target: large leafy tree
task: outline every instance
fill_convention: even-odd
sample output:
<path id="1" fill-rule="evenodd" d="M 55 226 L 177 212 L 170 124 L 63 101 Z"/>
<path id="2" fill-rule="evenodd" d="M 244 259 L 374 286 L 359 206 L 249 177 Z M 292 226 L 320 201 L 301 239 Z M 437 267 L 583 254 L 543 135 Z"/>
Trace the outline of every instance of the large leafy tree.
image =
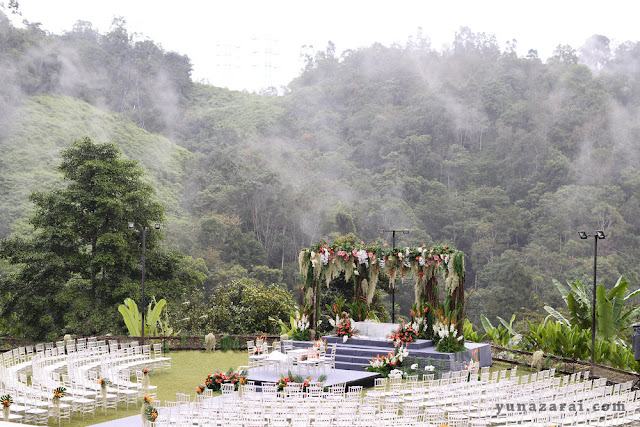
<path id="1" fill-rule="evenodd" d="M 117 304 L 129 296 L 137 297 L 139 291 L 141 234 L 128 230 L 128 221 L 146 225 L 164 220 L 164 207 L 153 200 L 153 188 L 142 180 L 143 171 L 136 161 L 122 159 L 119 148 L 113 143 L 98 144 L 86 137 L 62 151 L 59 169 L 67 185 L 61 189 L 31 194 L 31 200 L 35 206 L 35 214 L 29 219 L 35 230 L 31 239 L 15 238 L 3 240 L 0 245 L 0 255 L 19 268 L 3 282 L 3 317 L 15 312 L 26 337 L 43 338 L 65 332 L 88 333 L 105 332 L 117 325 Z M 156 248 L 162 232 L 155 230 L 147 233 L 146 246 L 149 258 L 160 260 L 150 265 L 148 276 L 150 287 L 149 297 L 154 294 L 154 288 L 166 292 L 166 282 L 171 284 L 174 292 L 179 293 L 180 285 L 174 276 L 182 275 L 184 256 L 175 252 L 164 253 Z"/>

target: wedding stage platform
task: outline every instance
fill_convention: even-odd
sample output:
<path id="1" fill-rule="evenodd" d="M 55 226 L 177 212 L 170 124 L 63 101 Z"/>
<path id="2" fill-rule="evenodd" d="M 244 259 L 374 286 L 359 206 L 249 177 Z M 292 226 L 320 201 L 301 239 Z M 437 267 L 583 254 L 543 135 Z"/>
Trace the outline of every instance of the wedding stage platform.
<path id="1" fill-rule="evenodd" d="M 327 378 L 325 382 L 325 386 L 329 387 L 335 384 L 346 383 L 346 387 L 353 386 L 373 387 L 376 378 L 381 376 L 377 373 L 351 370 L 335 369 L 331 369 L 327 368 L 326 370 L 311 374 L 312 380 L 317 380 L 319 375 L 325 374 Z M 254 382 L 258 386 L 265 382 L 278 382 L 280 379 L 280 373 L 263 369 L 251 369 L 247 379 Z M 293 369 L 292 374 L 301 374 L 304 378 L 309 374 L 300 372 Z M 281 372 L 286 376 L 288 372 Z"/>
<path id="2" fill-rule="evenodd" d="M 328 344 L 337 343 L 336 360 L 336 368 L 348 370 L 364 371 L 372 357 L 379 355 L 386 355 L 394 349 L 394 343 L 386 337 L 397 331 L 399 324 L 372 322 L 354 322 L 354 326 L 358 331 L 358 336 L 344 341 L 342 337 L 330 336 L 322 336 Z M 409 357 L 422 358 L 426 364 L 429 360 L 445 365 L 445 370 L 459 370 L 461 364 L 469 362 L 472 358 L 472 352 L 476 350 L 480 367 L 491 366 L 492 362 L 490 344 L 480 343 L 465 343 L 467 350 L 459 353 L 441 353 L 437 351 L 432 340 L 417 340 L 408 345 Z M 296 342 L 295 347 L 301 347 L 309 344 Z"/>

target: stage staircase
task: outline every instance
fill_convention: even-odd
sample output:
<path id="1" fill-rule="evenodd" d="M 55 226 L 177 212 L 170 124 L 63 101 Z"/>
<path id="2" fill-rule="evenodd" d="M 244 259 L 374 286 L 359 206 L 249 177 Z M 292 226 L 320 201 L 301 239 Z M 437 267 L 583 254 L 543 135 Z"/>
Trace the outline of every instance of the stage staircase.
<path id="1" fill-rule="evenodd" d="M 393 342 L 378 340 L 350 339 L 345 343 L 342 342 L 342 338 L 328 337 L 324 337 L 330 346 L 333 342 L 337 342 L 336 357 L 336 369 L 341 369 L 359 371 L 364 371 L 373 357 L 379 356 L 387 356 L 394 348 Z M 419 340 L 409 345 L 410 355 L 416 357 L 421 357 L 419 350 L 423 350 L 433 346 L 432 340 Z"/>

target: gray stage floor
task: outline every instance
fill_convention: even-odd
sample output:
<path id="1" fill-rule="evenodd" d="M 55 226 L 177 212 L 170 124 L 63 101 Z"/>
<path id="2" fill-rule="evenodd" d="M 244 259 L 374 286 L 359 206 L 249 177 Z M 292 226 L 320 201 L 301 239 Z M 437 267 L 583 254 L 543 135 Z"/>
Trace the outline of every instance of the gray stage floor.
<path id="1" fill-rule="evenodd" d="M 378 373 L 367 372 L 335 369 L 336 370 L 328 369 L 324 372 L 316 373 L 311 374 L 312 380 L 317 380 L 319 376 L 323 374 L 327 375 L 327 379 L 325 382 L 325 386 L 329 386 L 342 382 L 347 383 L 347 386 L 352 385 L 360 385 L 369 384 L 373 385 L 375 378 L 379 377 Z M 250 372 L 247 379 L 254 381 L 258 384 L 265 382 L 276 382 L 280 380 L 280 373 L 264 370 L 259 370 Z M 300 373 L 305 379 L 309 374 L 307 374 Z M 292 370 L 292 374 L 296 375 L 298 373 Z"/>

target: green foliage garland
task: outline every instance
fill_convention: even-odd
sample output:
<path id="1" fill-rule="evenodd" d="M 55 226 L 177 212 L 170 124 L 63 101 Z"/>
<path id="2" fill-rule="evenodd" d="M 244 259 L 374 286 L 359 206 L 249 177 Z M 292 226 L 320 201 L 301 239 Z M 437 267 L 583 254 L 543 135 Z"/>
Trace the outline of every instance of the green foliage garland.
<path id="1" fill-rule="evenodd" d="M 353 278 L 355 288 L 355 301 L 359 303 L 361 298 L 363 303 L 371 304 L 380 273 L 387 276 L 391 284 L 409 274 L 413 274 L 416 281 L 415 290 L 416 312 L 424 313 L 426 326 L 424 330 L 427 337 L 432 336 L 433 314 L 424 311 L 428 303 L 435 304 L 437 300 L 437 274 L 442 269 L 445 275 L 448 296 L 453 296 L 455 290 L 464 280 L 464 254 L 448 245 L 436 245 L 429 248 L 424 245 L 420 247 L 408 247 L 401 249 L 372 245 L 343 243 L 330 245 L 324 244 L 301 250 L 299 257 L 299 270 L 304 284 L 305 304 L 312 308 L 315 304 L 314 281 L 319 281 L 323 274 L 326 284 L 344 272 L 346 281 Z M 458 292 L 454 305 L 462 312 L 463 292 Z"/>

